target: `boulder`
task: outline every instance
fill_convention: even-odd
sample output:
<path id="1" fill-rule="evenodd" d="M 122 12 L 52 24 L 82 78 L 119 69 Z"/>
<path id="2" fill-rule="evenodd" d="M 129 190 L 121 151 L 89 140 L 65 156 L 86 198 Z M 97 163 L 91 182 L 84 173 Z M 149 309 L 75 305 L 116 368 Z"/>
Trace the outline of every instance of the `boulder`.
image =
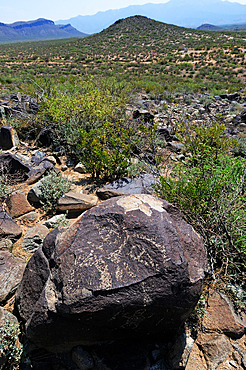
<path id="1" fill-rule="evenodd" d="M 6 211 L 5 212 L 1 206 L 0 207 L 0 238 L 6 238 L 15 239 L 20 237 L 22 233 L 22 231 L 20 227 L 18 225 L 11 217 Z"/>
<path id="2" fill-rule="evenodd" d="M 101 200 L 105 200 L 114 197 L 123 195 L 136 194 L 153 194 L 154 192 L 153 185 L 157 182 L 156 177 L 150 174 L 145 174 L 132 178 L 125 178 L 117 180 L 102 187 L 97 190 L 96 194 Z"/>
<path id="3" fill-rule="evenodd" d="M 21 216 L 34 210 L 34 209 L 30 204 L 27 199 L 24 193 L 19 192 L 17 193 L 13 193 L 9 195 L 6 201 L 6 202 L 10 216 L 14 218 Z"/>
<path id="4" fill-rule="evenodd" d="M 52 351 L 63 350 L 79 345 L 85 345 L 123 338 L 141 339 L 160 338 L 164 341 L 170 339 L 193 310 L 202 292 L 202 284 L 207 263 L 206 252 L 201 238 L 190 225 L 183 220 L 178 209 L 167 202 L 149 195 L 136 195 L 111 198 L 82 214 L 70 228 L 58 228 L 47 235 L 41 248 L 33 255 L 28 264 L 16 296 L 16 306 L 25 326 L 27 337 L 38 346 Z"/>
<path id="5" fill-rule="evenodd" d="M 11 148 L 19 145 L 19 140 L 16 132 L 14 128 L 10 126 L 6 125 L 0 128 L 0 147 L 5 150 L 11 149 Z"/>
<path id="6" fill-rule="evenodd" d="M 54 167 L 49 161 L 44 161 L 37 165 L 29 160 L 30 159 L 23 156 L 17 155 L 7 152 L 7 153 L 0 154 L 0 162 L 3 169 L 2 173 L 13 175 L 15 182 L 21 182 L 25 181 L 29 184 L 36 182 L 40 177 L 48 171 Z"/>
<path id="7" fill-rule="evenodd" d="M 22 278 L 23 273 L 25 268 L 25 263 L 22 259 L 15 257 L 9 252 L 5 250 L 0 250 L 0 279 L 1 283 L 0 288 L 0 304 L 4 303 L 13 296 Z"/>
<path id="8" fill-rule="evenodd" d="M 27 231 L 27 232 L 22 243 L 22 249 L 29 252 L 33 252 L 38 249 L 43 242 L 44 238 L 46 237 L 49 232 L 49 230 L 46 226 L 42 225 L 37 225 Z"/>
<path id="9" fill-rule="evenodd" d="M 62 196 L 58 201 L 57 206 L 57 211 L 60 212 L 66 212 L 66 211 L 71 213 L 76 212 L 82 212 L 96 206 L 98 199 L 96 196 L 78 193 L 76 192 L 70 191 Z"/>

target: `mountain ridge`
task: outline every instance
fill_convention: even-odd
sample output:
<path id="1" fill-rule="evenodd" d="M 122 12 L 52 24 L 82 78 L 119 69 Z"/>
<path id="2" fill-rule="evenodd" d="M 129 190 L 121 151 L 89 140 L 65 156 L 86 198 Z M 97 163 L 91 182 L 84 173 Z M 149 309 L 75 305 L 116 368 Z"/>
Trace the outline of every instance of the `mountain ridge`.
<path id="1" fill-rule="evenodd" d="M 196 28 L 202 24 L 210 23 L 211 24 L 224 24 L 246 22 L 246 5 L 236 3 L 232 3 L 228 1 L 216 0 L 201 1 L 194 6 L 194 0 L 171 0 L 163 4 L 157 4 L 149 3 L 142 5 L 133 5 L 119 9 L 111 9 L 104 12 L 101 11 L 93 15 L 78 16 L 65 20 L 54 21 L 57 24 L 71 23 L 74 27 L 83 32 L 90 34 L 99 32 L 108 27 L 119 19 L 131 16 L 138 15 L 146 16 L 152 19 L 162 22 L 190 28 Z"/>
<path id="2" fill-rule="evenodd" d="M 0 23 L 0 42 L 7 42 L 28 41 L 32 41 L 45 40 L 66 38 L 77 37 L 83 37 L 88 36 L 81 32 L 76 29 L 70 24 L 56 25 L 54 21 L 42 18 L 38 18 L 38 19 L 25 22 L 26 21 L 21 21 L 15 22 L 10 24 Z"/>

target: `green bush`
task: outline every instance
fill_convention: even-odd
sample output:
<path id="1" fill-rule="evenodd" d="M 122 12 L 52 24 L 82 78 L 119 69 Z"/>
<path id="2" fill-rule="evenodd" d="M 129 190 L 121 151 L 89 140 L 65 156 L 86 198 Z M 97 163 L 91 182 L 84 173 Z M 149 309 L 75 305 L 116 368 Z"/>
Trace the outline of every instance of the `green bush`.
<path id="1" fill-rule="evenodd" d="M 71 186 L 72 183 L 65 177 L 63 177 L 61 173 L 57 174 L 54 170 L 51 174 L 44 178 L 42 182 L 42 189 L 41 187 L 43 201 L 43 205 L 44 209 L 46 212 L 50 212 L 54 210 L 56 206 L 58 199 L 64 194 L 70 190 Z"/>
<path id="2" fill-rule="evenodd" d="M 80 129 L 81 139 L 80 145 L 81 149 L 81 155 L 80 159 L 86 170 L 89 173 L 94 177 L 101 177 L 107 180 L 113 180 L 127 174 L 127 170 L 131 153 L 132 141 L 132 135 L 133 131 L 129 128 L 125 128 L 119 123 L 112 123 L 106 122 L 101 128 L 93 129 L 88 131 Z"/>
<path id="3" fill-rule="evenodd" d="M 8 320 L 4 325 L 0 327 L 0 357 L 3 361 L 3 366 L 2 364 L 1 369 L 17 369 L 21 358 L 23 349 L 19 342 L 17 346 L 18 337 L 20 333 L 19 326 L 17 323 L 13 323 Z"/>
<path id="4" fill-rule="evenodd" d="M 207 249 L 213 271 L 222 273 L 234 282 L 245 284 L 246 258 L 246 161 L 241 158 L 234 158 L 229 155 L 229 149 L 233 143 L 224 133 L 224 126 L 219 123 L 209 126 L 194 127 L 190 130 L 182 124 L 183 140 L 190 155 L 183 164 L 178 163 L 170 176 L 162 176 L 156 188 L 158 195 L 179 207 L 187 221 L 202 235 Z"/>

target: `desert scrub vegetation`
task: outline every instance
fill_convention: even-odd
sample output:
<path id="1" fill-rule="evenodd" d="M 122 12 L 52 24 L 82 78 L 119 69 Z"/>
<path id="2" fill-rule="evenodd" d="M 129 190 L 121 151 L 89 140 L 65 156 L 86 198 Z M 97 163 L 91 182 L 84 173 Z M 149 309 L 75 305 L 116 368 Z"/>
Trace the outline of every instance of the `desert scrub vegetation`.
<path id="1" fill-rule="evenodd" d="M 45 76 L 56 79 L 58 74 L 64 81 L 72 76 L 76 78 L 90 76 L 112 78 L 132 84 L 133 88 L 144 88 L 148 81 L 152 82 L 150 86 L 153 92 L 160 84 L 163 90 L 168 89 L 178 91 L 184 88 L 189 88 L 200 92 L 204 87 L 210 91 L 237 91 L 245 85 L 245 75 L 243 67 L 245 63 L 246 31 L 234 32 L 230 31 L 216 32 L 187 29 L 154 21 L 144 17 L 131 17 L 116 23 L 98 34 L 79 39 L 60 40 L 6 44 L 0 45 L 0 64 L 1 78 L 0 82 L 3 90 L 22 89 L 26 91 L 28 81 Z"/>
<path id="2" fill-rule="evenodd" d="M 42 180 L 41 190 L 42 196 L 43 209 L 48 213 L 53 212 L 57 204 L 58 199 L 63 195 L 70 190 L 72 183 L 71 181 L 70 181 L 60 173 L 55 173 L 57 172 L 53 171 L 51 173 Z"/>
<path id="3" fill-rule="evenodd" d="M 156 187 L 157 194 L 174 204 L 180 209 L 186 219 L 202 236 L 206 245 L 214 277 L 218 275 L 226 280 L 237 283 L 245 288 L 246 258 L 246 160 L 240 157 L 234 158 L 229 151 L 236 143 L 224 134 L 225 126 L 219 122 L 215 122 L 209 126 L 205 125 L 197 127 L 183 124 L 177 125 L 177 131 L 189 154 L 183 162 L 176 165 L 173 169 L 171 176 L 160 176 L 160 182 Z"/>
<path id="4" fill-rule="evenodd" d="M 0 355 L 1 361 L 0 366 L 2 370 L 11 370 L 18 369 L 23 350 L 22 346 L 18 339 L 20 332 L 19 325 L 16 323 L 9 320 L 5 324 L 1 326 L 0 331 Z"/>

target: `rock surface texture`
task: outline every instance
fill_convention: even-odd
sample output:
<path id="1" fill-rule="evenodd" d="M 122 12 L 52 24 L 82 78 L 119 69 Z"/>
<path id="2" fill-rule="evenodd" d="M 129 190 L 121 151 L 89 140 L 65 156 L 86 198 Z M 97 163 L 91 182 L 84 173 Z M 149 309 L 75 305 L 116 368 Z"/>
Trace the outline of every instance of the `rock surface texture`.
<path id="1" fill-rule="evenodd" d="M 10 252 L 6 251 L 0 251 L 0 279 L 1 283 L 0 288 L 0 304 L 2 304 L 14 294 L 22 278 L 23 273 L 25 268 L 25 262 L 21 259 L 13 256 Z"/>
<path id="2" fill-rule="evenodd" d="M 68 229 L 56 229 L 48 234 L 43 244 L 29 261 L 16 297 L 16 303 L 19 313 L 25 324 L 27 337 L 38 346 L 52 351 L 68 349 L 81 344 L 92 344 L 120 338 L 149 338 L 153 336 L 167 340 L 173 335 L 188 316 L 196 304 L 202 291 L 202 283 L 207 263 L 206 253 L 200 236 L 182 219 L 178 210 L 167 202 L 148 195 L 131 195 L 110 199 L 87 211 Z"/>

